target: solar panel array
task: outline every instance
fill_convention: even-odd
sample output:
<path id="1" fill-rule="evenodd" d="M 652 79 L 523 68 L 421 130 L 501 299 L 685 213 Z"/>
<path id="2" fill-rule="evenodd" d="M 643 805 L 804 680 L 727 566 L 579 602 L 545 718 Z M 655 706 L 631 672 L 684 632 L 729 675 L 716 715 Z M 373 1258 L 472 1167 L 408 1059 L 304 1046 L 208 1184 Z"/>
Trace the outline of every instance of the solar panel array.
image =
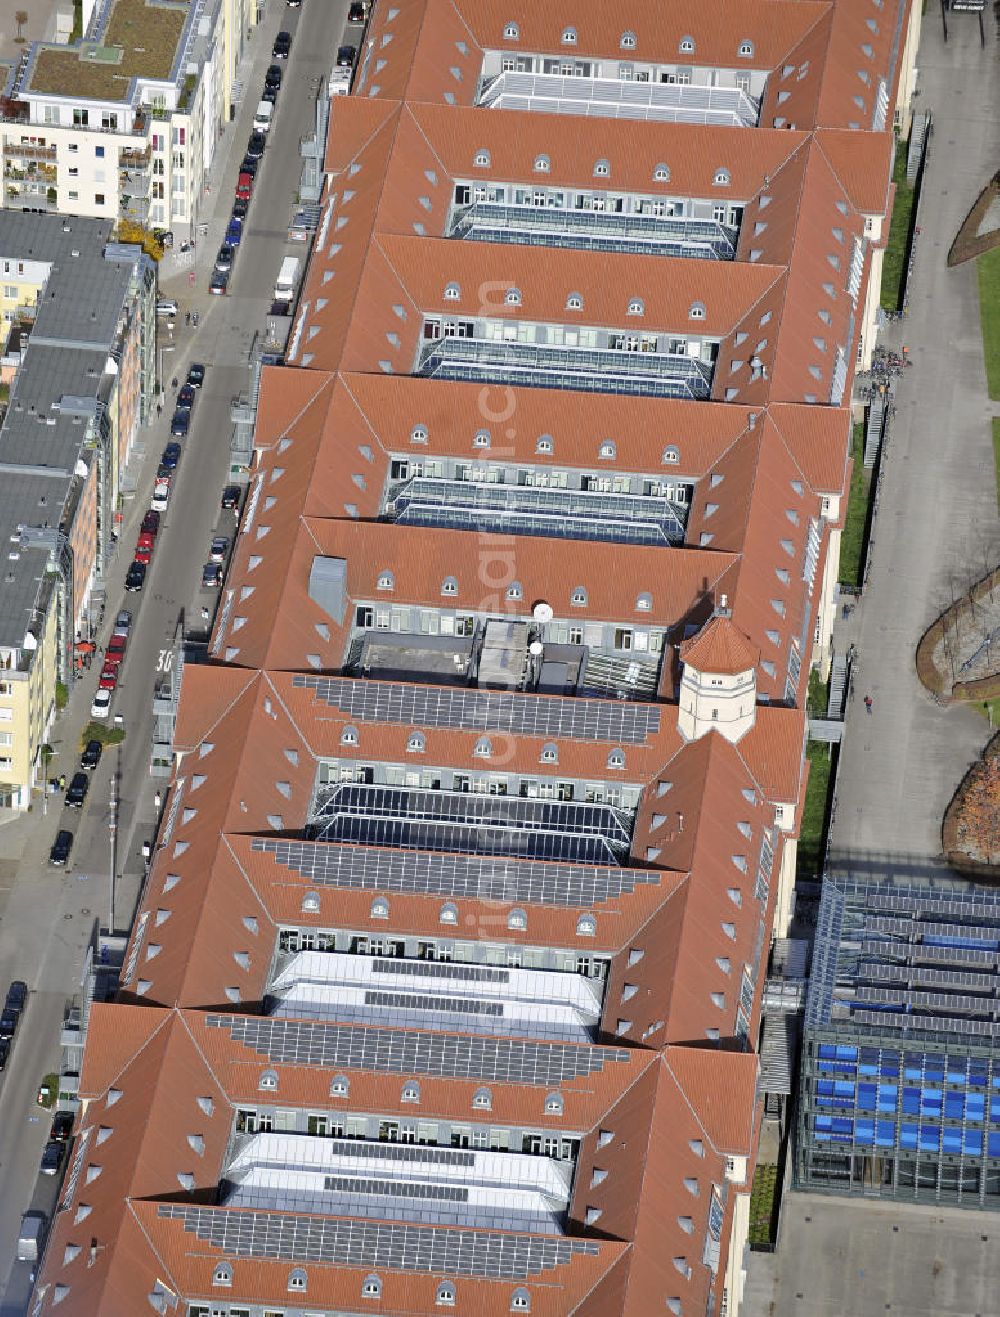
<path id="1" fill-rule="evenodd" d="M 653 871 L 468 855 L 387 850 L 316 842 L 254 838 L 252 850 L 273 855 L 276 861 L 316 884 L 352 889 L 425 895 L 585 909 L 632 893 L 639 884 L 659 884 L 660 876 Z"/>
<path id="2" fill-rule="evenodd" d="M 411 685 L 384 681 L 336 679 L 299 674 L 293 678 L 293 685 L 315 690 L 317 698 L 355 721 L 486 732 L 497 731 L 558 740 L 563 737 L 594 742 L 644 744 L 661 726 L 658 706 L 633 702 L 534 695 L 501 691 Z"/>
<path id="3" fill-rule="evenodd" d="M 275 1212 L 159 1204 L 158 1218 L 180 1221 L 184 1229 L 228 1257 L 274 1258 L 302 1264 L 316 1262 L 375 1270 L 381 1269 L 505 1280 L 524 1280 L 570 1263 L 575 1256 L 599 1256 L 600 1246 L 594 1241 L 390 1223 L 334 1217 L 301 1216 Z"/>
<path id="4" fill-rule="evenodd" d="M 356 1159 L 387 1161 L 402 1163 L 417 1163 L 423 1165 L 444 1165 L 474 1168 L 476 1163 L 475 1153 L 462 1150 L 424 1145 L 414 1145 L 366 1142 L 357 1140 L 332 1140 L 329 1146 L 331 1154 Z"/>
<path id="5" fill-rule="evenodd" d="M 208 1015 L 206 1026 L 227 1030 L 233 1039 L 276 1064 L 300 1065 L 478 1080 L 482 1082 L 505 1082 L 552 1088 L 562 1083 L 603 1071 L 605 1063 L 628 1063 L 630 1053 L 623 1049 L 489 1037 L 363 1026 L 342 1026 L 272 1017 Z"/>
<path id="6" fill-rule="evenodd" d="M 402 975 L 418 977 L 499 984 L 506 984 L 510 982 L 510 974 L 508 970 L 482 966 L 437 962 L 374 959 L 372 968 L 374 974 Z"/>
<path id="7" fill-rule="evenodd" d="M 326 1175 L 324 1179 L 324 1189 L 331 1192 L 399 1197 L 421 1198 L 464 1203 L 469 1202 L 469 1190 L 463 1187 L 431 1184 L 398 1180 L 380 1180 Z"/>

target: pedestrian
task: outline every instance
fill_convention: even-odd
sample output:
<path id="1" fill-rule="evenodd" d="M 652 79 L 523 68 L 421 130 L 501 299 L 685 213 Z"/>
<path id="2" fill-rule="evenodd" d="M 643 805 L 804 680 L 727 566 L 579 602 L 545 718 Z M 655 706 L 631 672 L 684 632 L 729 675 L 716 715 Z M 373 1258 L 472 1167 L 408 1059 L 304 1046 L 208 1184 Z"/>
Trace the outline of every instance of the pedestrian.
<path id="1" fill-rule="evenodd" d="M 866 694 L 864 701 L 867 714 L 871 716 L 873 708 L 873 700 L 870 694 Z"/>
<path id="2" fill-rule="evenodd" d="M 65 774 L 61 774 L 59 778 L 59 786 L 60 790 L 64 791 L 66 787 L 66 778 Z"/>
<path id="3" fill-rule="evenodd" d="M 207 622 L 209 619 L 209 610 L 206 606 L 202 606 L 201 610 L 201 614 L 202 620 Z"/>

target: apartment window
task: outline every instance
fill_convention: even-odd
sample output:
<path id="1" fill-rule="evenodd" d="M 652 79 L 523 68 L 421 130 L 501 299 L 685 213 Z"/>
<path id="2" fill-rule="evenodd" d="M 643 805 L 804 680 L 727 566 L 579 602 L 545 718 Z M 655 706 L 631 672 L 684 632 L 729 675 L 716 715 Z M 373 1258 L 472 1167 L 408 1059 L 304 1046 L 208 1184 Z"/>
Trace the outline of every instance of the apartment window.
<path id="1" fill-rule="evenodd" d="M 436 1294 L 436 1303 L 439 1305 L 445 1305 L 449 1306 L 454 1305 L 456 1294 L 455 1286 L 450 1281 L 444 1281 L 438 1287 Z"/>
<path id="2" fill-rule="evenodd" d="M 510 22 L 505 25 L 504 32 L 504 38 L 507 40 L 513 40 L 515 41 L 519 39 L 519 29 L 517 23 Z"/>
<path id="3" fill-rule="evenodd" d="M 731 183 L 731 178 L 729 170 L 723 167 L 716 170 L 713 180 L 714 184 L 718 186 L 727 186 Z"/>
<path id="4" fill-rule="evenodd" d="M 670 181 L 670 171 L 668 165 L 661 163 L 656 166 L 654 173 L 654 181 L 664 183 Z"/>
<path id="5" fill-rule="evenodd" d="M 752 41 L 748 40 L 741 41 L 739 48 L 739 56 L 743 58 L 751 58 L 754 53 L 754 47 Z"/>
<path id="6" fill-rule="evenodd" d="M 118 129 L 118 113 L 109 111 L 102 111 L 102 116 L 101 125 L 103 129 L 117 131 Z M 98 154 L 103 156 L 103 148 L 98 148 Z"/>
<path id="7" fill-rule="evenodd" d="M 695 44 L 693 38 L 689 36 L 684 36 L 679 43 L 679 49 L 681 53 L 690 54 L 694 52 L 695 48 Z"/>
<path id="8" fill-rule="evenodd" d="M 551 167 L 549 157 L 543 154 L 535 158 L 534 167 L 535 172 L 545 173 L 549 173 Z"/>
<path id="9" fill-rule="evenodd" d="M 453 282 L 445 286 L 444 295 L 445 300 L 459 301 L 461 294 L 459 284 Z"/>
<path id="10" fill-rule="evenodd" d="M 593 172 L 595 177 L 609 177 L 611 170 L 609 161 L 605 159 L 600 159 L 595 163 Z"/>
<path id="11" fill-rule="evenodd" d="M 489 150 L 481 149 L 476 154 L 474 160 L 475 167 L 482 168 L 488 168 L 491 163 L 491 156 Z"/>
<path id="12" fill-rule="evenodd" d="M 583 301 L 582 296 L 578 293 L 572 293 L 567 297 L 566 310 L 580 311 L 583 307 Z"/>
<path id="13" fill-rule="evenodd" d="M 381 1297 L 382 1287 L 379 1277 L 373 1275 L 369 1275 L 364 1279 L 362 1290 L 362 1296 L 368 1298 L 377 1298 Z"/>
<path id="14" fill-rule="evenodd" d="M 644 304 L 642 299 L 638 298 L 632 298 L 628 304 L 628 315 L 639 316 L 644 315 Z"/>
<path id="15" fill-rule="evenodd" d="M 69 177 L 74 178 L 78 178 L 79 174 L 79 168 L 75 166 L 71 166 L 68 170 Z"/>
<path id="16" fill-rule="evenodd" d="M 706 308 L 704 304 L 700 302 L 694 302 L 689 309 L 689 319 L 704 319 L 706 315 Z"/>
<path id="17" fill-rule="evenodd" d="M 620 48 L 628 50 L 634 50 L 637 44 L 635 32 L 629 31 L 624 31 L 620 39 Z"/>
<path id="18" fill-rule="evenodd" d="M 73 111 L 73 122 L 74 126 L 87 126 L 89 122 L 89 111 L 85 108 L 75 107 Z"/>
<path id="19" fill-rule="evenodd" d="M 96 206 L 101 206 L 105 205 L 105 194 L 101 193 L 95 193 L 94 201 Z"/>
<path id="20" fill-rule="evenodd" d="M 577 33 L 575 28 L 568 27 L 562 31 L 561 42 L 566 45 L 575 45 L 577 42 Z"/>
<path id="21" fill-rule="evenodd" d="M 68 193 L 68 199 L 74 201 L 79 199 L 79 195 L 78 191 L 74 190 L 70 190 Z"/>
<path id="22" fill-rule="evenodd" d="M 105 150 L 104 146 L 95 146 L 95 157 L 101 159 L 105 157 Z"/>

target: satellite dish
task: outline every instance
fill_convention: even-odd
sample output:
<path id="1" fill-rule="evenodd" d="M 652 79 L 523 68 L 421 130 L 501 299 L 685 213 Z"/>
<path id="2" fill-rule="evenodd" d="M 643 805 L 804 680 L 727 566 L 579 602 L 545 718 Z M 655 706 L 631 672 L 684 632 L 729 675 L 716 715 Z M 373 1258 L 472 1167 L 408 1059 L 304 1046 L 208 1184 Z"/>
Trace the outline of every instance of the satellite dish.
<path id="1" fill-rule="evenodd" d="M 541 641 L 535 640 L 529 646 L 529 653 L 534 656 L 540 656 L 543 652 L 543 645 Z"/>
<path id="2" fill-rule="evenodd" d="M 534 620 L 540 623 L 548 623 L 554 618 L 554 611 L 551 605 L 544 601 L 539 601 L 533 606 L 532 615 Z"/>

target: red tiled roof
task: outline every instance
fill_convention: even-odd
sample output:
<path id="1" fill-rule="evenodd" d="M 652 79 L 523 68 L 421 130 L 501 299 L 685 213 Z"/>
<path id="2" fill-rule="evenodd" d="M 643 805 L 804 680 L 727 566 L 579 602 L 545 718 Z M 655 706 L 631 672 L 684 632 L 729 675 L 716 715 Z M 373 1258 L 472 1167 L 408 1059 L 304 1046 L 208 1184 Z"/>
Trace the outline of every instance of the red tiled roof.
<path id="1" fill-rule="evenodd" d="M 684 642 L 680 649 L 680 657 L 684 663 L 705 673 L 717 673 L 721 675 L 736 675 L 754 667 L 759 659 L 759 652 L 733 624 L 728 615 L 717 615 L 709 620 L 694 637 Z"/>

